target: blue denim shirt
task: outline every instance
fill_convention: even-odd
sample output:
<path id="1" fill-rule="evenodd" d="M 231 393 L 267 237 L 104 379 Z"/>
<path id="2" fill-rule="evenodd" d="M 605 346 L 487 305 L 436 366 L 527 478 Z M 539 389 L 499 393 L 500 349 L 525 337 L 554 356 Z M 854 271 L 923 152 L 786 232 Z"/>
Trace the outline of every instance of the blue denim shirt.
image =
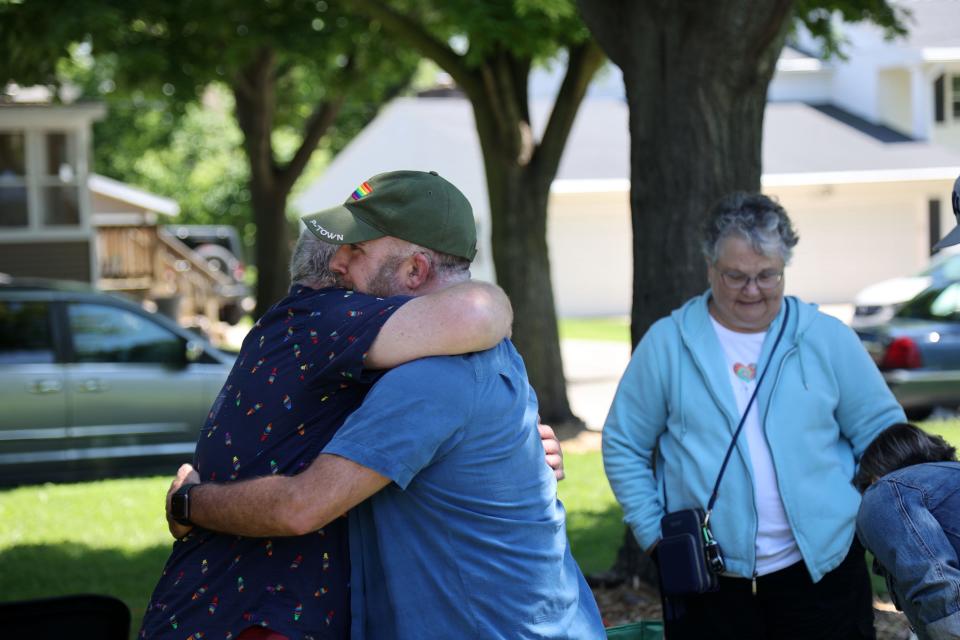
<path id="1" fill-rule="evenodd" d="M 422 359 L 388 370 L 323 451 L 347 458 L 393 481 L 350 513 L 352 640 L 439 640 L 475 638 L 485 640 L 598 640 L 606 637 L 597 604 L 571 554 L 555 477 L 544 461 L 537 426 L 537 404 L 520 356 L 507 340 L 492 349 L 470 355 Z"/>
<path id="2" fill-rule="evenodd" d="M 869 549 L 886 572 L 896 604 L 905 612 L 920 640 L 960 637 L 960 506 L 960 462 L 941 462 L 910 466 L 888 474 L 876 482 L 865 492 L 857 520 L 857 533 L 865 547 Z"/>

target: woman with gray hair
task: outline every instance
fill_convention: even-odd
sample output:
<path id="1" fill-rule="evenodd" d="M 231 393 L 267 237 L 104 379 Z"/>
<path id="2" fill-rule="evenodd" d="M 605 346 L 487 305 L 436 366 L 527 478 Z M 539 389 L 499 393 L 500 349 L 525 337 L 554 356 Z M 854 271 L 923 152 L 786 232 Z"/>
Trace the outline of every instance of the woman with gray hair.
<path id="1" fill-rule="evenodd" d="M 653 325 L 638 345 L 616 393 L 602 436 L 606 474 L 640 547 L 653 552 L 661 539 L 661 518 L 668 512 L 698 508 L 706 510 L 730 444 L 734 447 L 724 470 L 709 522 L 724 562 L 716 591 L 663 598 L 667 638 L 756 638 L 761 639 L 874 638 L 871 591 L 862 548 L 854 539 L 854 523 L 861 497 L 851 483 L 858 457 L 882 429 L 905 416 L 854 333 L 841 322 L 784 293 L 784 271 L 798 238 L 783 207 L 761 194 L 734 193 L 716 203 L 703 228 L 702 242 L 710 288 Z M 675 567 L 660 566 L 665 581 Z"/>

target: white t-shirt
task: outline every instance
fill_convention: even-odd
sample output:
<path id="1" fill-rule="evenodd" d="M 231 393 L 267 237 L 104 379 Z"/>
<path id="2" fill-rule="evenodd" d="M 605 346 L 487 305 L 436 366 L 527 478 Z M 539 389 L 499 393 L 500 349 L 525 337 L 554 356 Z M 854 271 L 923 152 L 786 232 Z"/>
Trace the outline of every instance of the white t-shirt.
<path id="1" fill-rule="evenodd" d="M 753 470 L 755 501 L 758 517 L 758 529 L 756 537 L 756 575 L 765 575 L 794 564 L 802 559 L 784 510 L 779 491 L 775 470 L 767 441 L 759 419 L 758 400 L 754 400 L 740 436 L 746 438 Z M 766 332 L 752 333 L 742 333 L 729 330 L 710 317 L 727 360 L 727 370 L 739 411 L 741 416 L 754 390 L 759 376 L 758 363 Z"/>

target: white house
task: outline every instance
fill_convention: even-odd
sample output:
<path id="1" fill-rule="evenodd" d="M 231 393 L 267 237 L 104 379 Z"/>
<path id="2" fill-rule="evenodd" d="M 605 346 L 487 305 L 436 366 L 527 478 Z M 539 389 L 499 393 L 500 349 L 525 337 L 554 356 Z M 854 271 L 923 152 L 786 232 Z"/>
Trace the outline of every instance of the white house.
<path id="1" fill-rule="evenodd" d="M 916 19 L 949 21 L 955 32 L 918 26 L 907 43 L 877 41 L 869 27 L 858 27 L 865 35 L 851 34 L 850 61 L 823 62 L 794 47 L 784 49 L 772 86 L 764 125 L 762 190 L 778 198 L 792 217 L 802 237 L 787 276 L 787 291 L 819 303 L 848 303 L 859 289 L 875 281 L 915 272 L 928 262 L 931 246 L 954 225 L 949 203 L 952 182 L 960 171 L 960 145 L 947 144 L 960 128 L 960 102 L 955 117 L 944 96 L 944 122 L 938 124 L 934 107 L 937 72 L 944 75 L 943 87 L 953 87 L 951 64 L 930 60 L 960 45 L 960 2 L 926 1 L 909 3 Z M 626 314 L 630 310 L 632 261 L 629 197 L 629 146 L 628 113 L 617 71 L 606 72 L 581 106 L 550 194 L 548 236 L 555 297 L 560 315 Z M 293 205 L 303 214 L 341 203 L 361 181 L 379 172 L 398 169 L 435 170 L 461 188 L 474 205 L 482 242 L 474 270 L 475 277 L 493 279 L 489 240 L 489 211 L 481 155 L 470 104 L 461 97 L 395 99 L 331 164 L 325 174 L 302 192 Z M 541 98 L 557 86 L 556 78 L 536 76 L 531 82 L 534 127 L 542 127 L 551 101 Z M 932 79 L 923 89 L 893 81 L 908 67 L 893 67 L 893 60 L 912 61 L 913 78 Z M 583 268 L 583 255 L 602 255 L 605 262 L 604 278 Z M 927 128 L 903 128 L 922 112 L 929 115 Z M 850 76 L 871 68 L 876 80 L 854 82 Z M 865 55 L 871 62 L 858 62 L 854 55 Z M 914 105 L 926 95 L 926 107 Z M 955 94 L 960 101 L 960 79 Z M 864 105 L 883 103 L 871 110 Z"/>
<path id="2" fill-rule="evenodd" d="M 955 0 L 900 0 L 897 5 L 908 12 L 906 37 L 886 41 L 881 29 L 872 24 L 836 25 L 847 42 L 843 48 L 847 59 L 836 58 L 823 62 L 800 51 L 818 52 L 819 44 L 802 31 L 797 40 L 798 49 L 787 49 L 781 59 L 769 93 L 771 100 L 789 99 L 832 103 L 873 123 L 886 125 L 915 139 L 935 142 L 960 151 L 960 3 Z"/>
<path id="3" fill-rule="evenodd" d="M 770 103 L 765 117 L 763 190 L 779 198 L 796 222 L 802 237 L 788 279 L 790 292 L 821 303 L 849 302 L 856 291 L 875 280 L 917 271 L 926 261 L 931 243 L 954 224 L 947 203 L 952 182 L 960 170 L 960 154 L 926 142 L 910 141 L 883 127 L 873 127 L 840 109 L 793 103 Z M 632 255 L 629 204 L 629 146 L 626 105 L 621 100 L 587 99 L 577 118 L 551 194 L 548 233 L 558 313 L 572 315 L 625 313 L 629 312 Z M 469 102 L 461 98 L 400 98 L 391 103 L 331 164 L 326 173 L 299 196 L 294 204 L 302 214 L 340 203 L 364 180 L 375 173 L 402 168 L 435 170 L 461 188 L 473 204 L 482 240 L 474 272 L 476 277 L 491 279 L 488 206 L 480 151 Z M 603 255 L 608 265 L 603 279 L 583 269 L 582 262 L 569 256 Z M 536 102 L 534 111 L 542 114 L 548 105 Z"/>
<path id="4" fill-rule="evenodd" d="M 91 123 L 105 115 L 105 107 L 100 104 L 51 105 L 45 104 L 0 103 L 0 272 L 43 277 L 70 278 L 90 281 L 96 278 L 96 262 L 91 221 L 92 214 L 88 186 Z"/>

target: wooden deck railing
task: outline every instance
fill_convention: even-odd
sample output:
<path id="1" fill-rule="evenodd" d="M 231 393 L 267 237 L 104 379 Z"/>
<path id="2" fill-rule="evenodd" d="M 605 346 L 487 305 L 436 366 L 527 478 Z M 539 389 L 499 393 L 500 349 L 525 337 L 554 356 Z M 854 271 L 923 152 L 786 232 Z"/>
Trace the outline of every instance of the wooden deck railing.
<path id="1" fill-rule="evenodd" d="M 207 325 L 218 320 L 221 301 L 219 290 L 232 284 L 231 280 L 222 273 L 210 269 L 202 258 L 171 234 L 155 226 L 103 226 L 97 228 L 97 235 L 100 275 L 98 286 L 105 290 L 123 291 L 142 299 L 153 300 L 162 309 L 186 325 Z"/>

